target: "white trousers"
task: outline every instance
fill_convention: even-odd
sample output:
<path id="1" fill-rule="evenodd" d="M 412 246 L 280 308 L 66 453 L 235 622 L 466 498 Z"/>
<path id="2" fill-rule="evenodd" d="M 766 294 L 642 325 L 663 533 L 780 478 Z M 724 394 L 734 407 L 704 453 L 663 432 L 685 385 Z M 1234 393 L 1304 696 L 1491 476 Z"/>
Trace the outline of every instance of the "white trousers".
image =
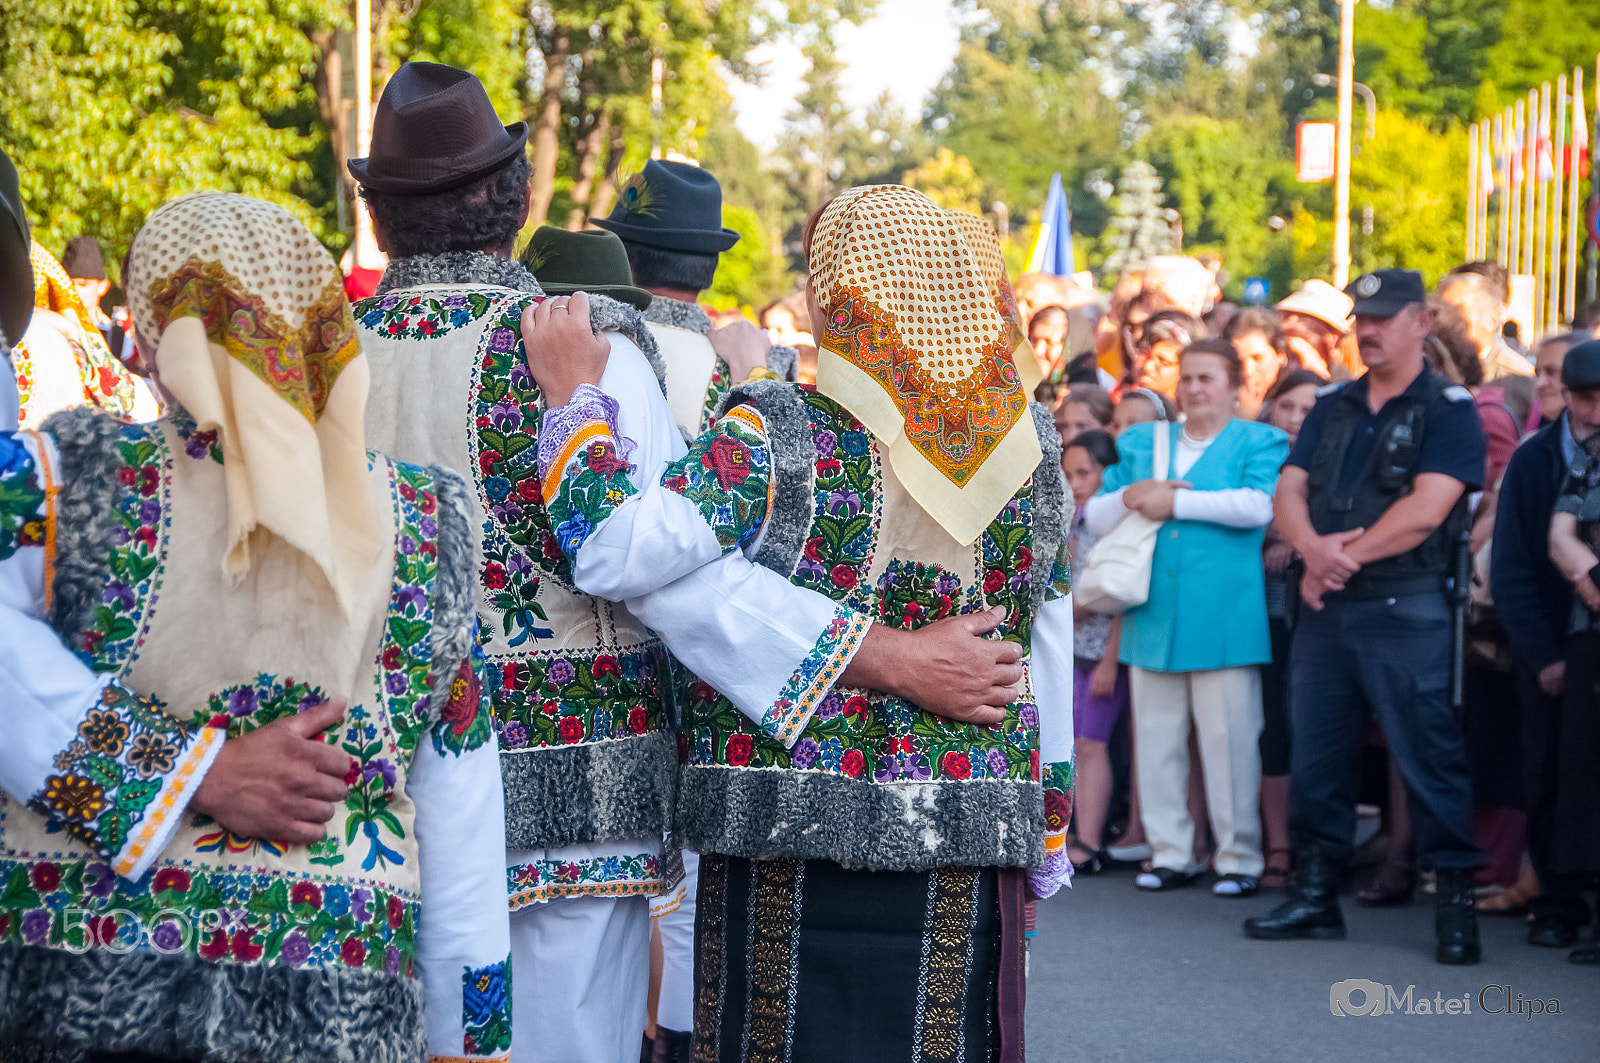
<path id="1" fill-rule="evenodd" d="M 646 896 L 584 897 L 549 900 L 510 913 L 513 1002 L 512 1063 L 637 1063 L 645 1024 L 649 968 L 650 921 Z"/>
<path id="2" fill-rule="evenodd" d="M 1131 668 L 1131 690 L 1136 743 L 1135 757 L 1143 824 L 1153 852 L 1153 865 L 1179 871 L 1199 870 L 1192 865 L 1195 825 L 1186 805 L 1189 765 L 1187 742 L 1192 722 L 1197 737 L 1211 827 L 1217 843 L 1214 865 L 1217 872 L 1259 876 L 1263 868 L 1258 804 L 1260 779 L 1259 737 L 1262 726 L 1260 669 L 1251 666 L 1186 672 L 1165 672 Z"/>
<path id="3" fill-rule="evenodd" d="M 682 899 L 670 910 L 654 917 L 662 938 L 663 964 L 657 1010 L 657 1027 L 680 1032 L 691 1032 L 693 1027 L 696 893 L 698 886 L 699 855 L 684 850 L 682 854 L 684 878 L 679 890 Z"/>

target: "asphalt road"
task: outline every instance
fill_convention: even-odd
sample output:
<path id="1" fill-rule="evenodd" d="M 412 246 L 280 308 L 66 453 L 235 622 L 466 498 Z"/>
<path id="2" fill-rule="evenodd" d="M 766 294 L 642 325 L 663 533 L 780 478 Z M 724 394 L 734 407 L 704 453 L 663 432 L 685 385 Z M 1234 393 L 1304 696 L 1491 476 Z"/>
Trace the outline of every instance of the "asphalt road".
<path id="1" fill-rule="evenodd" d="M 1368 910 L 1342 899 L 1350 935 L 1345 942 L 1261 942 L 1243 937 L 1241 921 L 1275 906 L 1282 893 L 1264 892 L 1245 900 L 1214 898 L 1206 884 L 1157 895 L 1135 890 L 1130 870 L 1084 878 L 1041 905 L 1028 985 L 1027 1051 L 1030 1063 L 1160 1063 L 1341 1063 L 1396 1060 L 1413 1063 L 1600 1063 L 1600 969 L 1568 964 L 1565 952 L 1526 946 L 1521 918 L 1481 918 L 1485 959 L 1475 967 L 1446 967 L 1433 963 L 1432 898 L 1421 896 L 1408 908 Z M 1330 1009 L 1330 989 L 1345 978 L 1390 985 L 1401 1000 L 1412 985 L 1413 1014 L 1334 1015 Z M 1517 996 L 1558 1001 L 1560 1014 L 1516 1014 Z M 1433 1008 L 1437 994 L 1441 1002 L 1466 997 L 1470 1013 L 1421 1014 L 1421 997 Z M 1498 1012 L 1509 998 L 1511 1014 L 1485 1014 L 1485 1006 Z"/>

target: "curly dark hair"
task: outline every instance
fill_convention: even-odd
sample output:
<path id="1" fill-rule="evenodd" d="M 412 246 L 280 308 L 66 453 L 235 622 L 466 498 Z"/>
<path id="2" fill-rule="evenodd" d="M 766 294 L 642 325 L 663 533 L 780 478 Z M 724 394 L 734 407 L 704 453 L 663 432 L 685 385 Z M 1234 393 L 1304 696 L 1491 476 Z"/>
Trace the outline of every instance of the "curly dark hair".
<path id="1" fill-rule="evenodd" d="M 398 195 L 361 187 L 360 194 L 370 209 L 376 227 L 381 230 L 391 258 L 465 251 L 511 251 L 521 224 L 528 193 L 529 164 L 525 154 L 518 154 L 508 166 L 459 188 L 423 195 Z"/>
<path id="2" fill-rule="evenodd" d="M 623 239 L 635 286 L 652 289 L 658 288 L 699 292 L 712 286 L 720 255 L 715 252 L 703 253 L 672 250 L 647 245 Z"/>

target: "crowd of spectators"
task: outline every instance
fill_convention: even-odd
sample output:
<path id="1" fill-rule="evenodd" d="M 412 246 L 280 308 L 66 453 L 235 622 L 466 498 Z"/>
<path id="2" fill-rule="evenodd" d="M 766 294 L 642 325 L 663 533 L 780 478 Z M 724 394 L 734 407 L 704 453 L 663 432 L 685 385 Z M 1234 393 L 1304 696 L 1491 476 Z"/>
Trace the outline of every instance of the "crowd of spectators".
<path id="1" fill-rule="evenodd" d="M 1033 306 L 1028 330 L 1045 372 L 1037 398 L 1052 406 L 1076 509 L 1071 531 L 1075 570 L 1128 511 L 1163 522 L 1153 563 L 1149 603 L 1119 617 L 1078 608 L 1075 644 L 1077 775 L 1071 857 L 1079 875 L 1132 868 L 1135 887 L 1159 893 L 1209 879 L 1215 895 L 1234 898 L 1293 884 L 1298 856 L 1290 831 L 1292 631 L 1299 611 L 1301 559 L 1272 519 L 1277 476 L 1318 398 L 1365 373 L 1351 295 L 1313 279 L 1273 306 L 1234 307 L 1213 286 L 1196 302 L 1192 274 L 1169 267 L 1124 276 L 1106 303 Z M 1523 350 L 1511 336 L 1508 275 L 1495 263 L 1472 262 L 1452 270 L 1426 298 L 1425 362 L 1451 386 L 1466 390 L 1486 443 L 1487 460 L 1467 481 L 1472 581 L 1463 621 L 1462 689 L 1454 712 L 1472 782 L 1472 841 L 1483 854 L 1470 886 L 1477 911 L 1527 917 L 1529 944 L 1572 949 L 1590 925 L 1600 856 L 1600 718 L 1595 705 L 1600 653 L 1600 394 L 1600 308 Z M 1419 866 L 1410 807 L 1419 799 L 1389 754 L 1393 737 L 1369 717 L 1358 770 L 1361 831 L 1344 883 L 1364 905 L 1399 905 L 1437 889 L 1438 874 Z M 1166 484 L 1151 479 L 1154 439 L 1178 437 Z M 1596 963 L 1595 945 L 1572 951 L 1573 962 Z"/>

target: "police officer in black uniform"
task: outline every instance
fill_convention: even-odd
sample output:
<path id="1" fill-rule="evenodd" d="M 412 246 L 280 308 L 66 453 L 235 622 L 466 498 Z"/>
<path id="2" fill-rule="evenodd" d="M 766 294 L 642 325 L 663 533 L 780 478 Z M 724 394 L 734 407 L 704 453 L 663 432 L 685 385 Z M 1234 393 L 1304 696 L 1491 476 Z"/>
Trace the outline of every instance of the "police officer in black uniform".
<path id="1" fill-rule="evenodd" d="M 1291 657 L 1292 711 L 1291 832 L 1297 852 L 1296 877 L 1289 899 L 1266 916 L 1246 920 L 1245 934 L 1256 939 L 1343 938 L 1346 930 L 1337 900 L 1340 872 L 1353 849 L 1358 756 L 1370 703 L 1404 780 L 1421 866 L 1437 873 L 1436 960 L 1450 964 L 1478 963 L 1480 948 L 1471 892 L 1473 870 L 1483 861 L 1470 833 L 1471 789 L 1463 737 L 1450 705 L 1453 552 L 1468 519 L 1467 496 L 1482 485 L 1487 446 L 1471 395 L 1430 368 L 1422 350 L 1433 322 L 1420 275 L 1414 271 L 1382 268 L 1350 284 L 1361 356 L 1369 371 L 1357 381 L 1325 388 L 1302 428 L 1278 486 L 1275 507 L 1277 526 L 1304 559 L 1301 609 Z"/>

